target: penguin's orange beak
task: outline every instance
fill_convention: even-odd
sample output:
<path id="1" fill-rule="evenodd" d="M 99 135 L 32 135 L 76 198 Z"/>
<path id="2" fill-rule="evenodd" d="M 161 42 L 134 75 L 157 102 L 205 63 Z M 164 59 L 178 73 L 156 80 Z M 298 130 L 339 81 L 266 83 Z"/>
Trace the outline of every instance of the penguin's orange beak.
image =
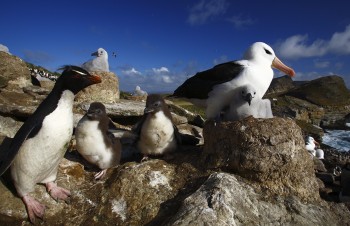
<path id="1" fill-rule="evenodd" d="M 100 76 L 96 75 L 90 75 L 92 76 L 88 79 L 94 84 L 101 83 L 102 81 Z"/>

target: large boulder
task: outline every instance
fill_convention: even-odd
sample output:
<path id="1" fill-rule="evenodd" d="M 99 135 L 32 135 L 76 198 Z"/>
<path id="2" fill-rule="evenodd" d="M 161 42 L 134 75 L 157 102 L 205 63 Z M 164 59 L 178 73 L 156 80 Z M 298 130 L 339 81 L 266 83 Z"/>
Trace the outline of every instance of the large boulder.
<path id="1" fill-rule="evenodd" d="M 202 156 L 202 160 L 203 164 L 211 168 L 220 168 L 227 171 L 235 173 L 254 182 L 257 182 L 259 187 L 270 192 L 282 196 L 296 196 L 303 200 L 313 201 L 319 199 L 318 187 L 314 173 L 313 163 L 312 159 L 306 150 L 300 127 L 293 120 L 284 118 L 258 119 L 249 117 L 241 121 L 215 123 L 211 121 L 207 122 L 204 128 L 204 148 Z"/>
<path id="2" fill-rule="evenodd" d="M 118 77 L 112 72 L 92 72 L 92 74 L 95 74 L 100 76 L 102 80 L 102 82 L 93 86 L 90 86 L 86 88 L 77 94 L 75 98 L 76 102 L 93 102 L 95 101 L 105 103 L 115 103 L 120 99 L 119 82 Z"/>
<path id="3" fill-rule="evenodd" d="M 107 179 L 100 181 L 95 181 L 93 168 L 89 165 L 79 156 L 74 153 L 68 153 L 59 166 L 59 172 L 57 181 L 60 186 L 70 189 L 72 193 L 71 199 L 69 204 L 62 202 L 57 202 L 50 197 L 47 193 L 44 186 L 37 185 L 32 196 L 47 206 L 43 225 L 127 225 L 145 225 L 157 216 L 160 212 L 167 212 L 168 210 L 162 209 L 162 205 L 167 201 L 175 197 L 188 181 L 197 171 L 193 166 L 180 164 L 180 165 L 170 164 L 161 160 L 153 160 L 141 163 L 130 162 L 107 171 Z M 31 225 L 27 219 L 27 215 L 24 205 L 20 199 L 16 196 L 16 192 L 9 180 L 6 178 L 0 182 L 0 225 Z"/>
<path id="4" fill-rule="evenodd" d="M 332 204 L 328 205 L 323 201 L 317 204 L 301 202 L 298 198 L 294 197 L 285 198 L 277 196 L 270 198 L 256 192 L 254 188 L 237 176 L 224 173 L 214 173 L 208 179 L 197 191 L 185 199 L 180 208 L 166 225 L 171 226 L 204 225 L 306 225 L 350 225 L 349 211 L 344 204 Z"/>
<path id="5" fill-rule="evenodd" d="M 30 73 L 28 68 L 24 61 L 17 57 L 9 54 L 5 52 L 0 51 L 0 88 L 2 88 L 8 86 L 12 87 L 13 86 L 24 87 L 30 84 L 31 84 Z"/>

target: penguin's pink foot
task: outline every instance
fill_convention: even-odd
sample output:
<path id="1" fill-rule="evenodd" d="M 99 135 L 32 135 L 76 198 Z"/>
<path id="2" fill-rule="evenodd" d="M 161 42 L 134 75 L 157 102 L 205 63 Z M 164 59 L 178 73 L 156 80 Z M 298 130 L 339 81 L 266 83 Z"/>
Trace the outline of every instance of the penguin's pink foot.
<path id="1" fill-rule="evenodd" d="M 42 204 L 32 197 L 27 194 L 22 197 L 22 201 L 24 202 L 27 212 L 29 219 L 31 223 L 35 224 L 36 218 L 40 218 L 42 221 L 45 211 L 45 205 Z"/>
<path id="2" fill-rule="evenodd" d="M 102 170 L 94 175 L 95 180 L 97 180 L 101 179 L 106 175 L 107 169 L 103 169 L 105 170 Z"/>
<path id="3" fill-rule="evenodd" d="M 51 195 L 52 198 L 56 200 L 56 201 L 61 200 L 67 201 L 67 200 L 70 196 L 71 195 L 70 191 L 61 187 L 57 186 L 57 184 L 53 182 L 48 182 L 50 183 L 46 183 L 47 192 Z"/>

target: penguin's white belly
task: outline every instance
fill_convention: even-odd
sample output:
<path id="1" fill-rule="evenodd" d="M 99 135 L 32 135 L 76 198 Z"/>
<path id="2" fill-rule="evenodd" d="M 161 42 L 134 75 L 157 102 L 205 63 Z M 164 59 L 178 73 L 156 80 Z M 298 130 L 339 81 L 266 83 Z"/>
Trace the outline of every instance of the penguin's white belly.
<path id="1" fill-rule="evenodd" d="M 138 145 L 139 148 L 143 154 L 158 155 L 173 151 L 176 149 L 176 140 L 174 136 L 174 130 L 172 122 L 166 117 L 162 111 L 158 112 L 152 117 L 149 116 L 145 121 L 141 131 L 141 136 Z"/>
<path id="2" fill-rule="evenodd" d="M 74 98 L 74 94 L 69 91 L 64 91 L 56 109 L 44 119 L 41 128 L 35 137 L 26 140 L 22 145 L 11 167 L 11 173 L 16 187 L 19 194 L 22 195 L 32 191 L 36 183 L 45 183 L 53 181 L 56 179 L 58 166 L 65 153 L 71 138 L 73 129 L 73 114 L 72 110 Z"/>
<path id="3" fill-rule="evenodd" d="M 79 122 L 79 123 L 76 129 L 76 143 L 78 152 L 88 161 L 93 164 L 97 165 L 99 168 L 104 169 L 111 167 L 112 153 L 111 148 L 106 147 L 101 130 L 98 127 L 99 121 L 91 121 L 86 119 Z"/>

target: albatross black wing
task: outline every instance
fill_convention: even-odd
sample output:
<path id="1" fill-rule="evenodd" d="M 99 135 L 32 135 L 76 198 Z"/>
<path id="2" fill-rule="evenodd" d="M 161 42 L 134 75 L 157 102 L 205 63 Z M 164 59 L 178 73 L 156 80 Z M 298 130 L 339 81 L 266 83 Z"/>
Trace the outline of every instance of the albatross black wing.
<path id="1" fill-rule="evenodd" d="M 208 93 L 212 90 L 215 85 L 221 84 L 229 81 L 235 78 L 242 70 L 243 66 L 236 61 L 227 62 L 222 64 L 217 65 L 210 69 L 202 72 L 199 72 L 187 80 L 180 86 L 175 90 L 172 96 L 178 97 L 204 99 L 208 98 Z"/>

